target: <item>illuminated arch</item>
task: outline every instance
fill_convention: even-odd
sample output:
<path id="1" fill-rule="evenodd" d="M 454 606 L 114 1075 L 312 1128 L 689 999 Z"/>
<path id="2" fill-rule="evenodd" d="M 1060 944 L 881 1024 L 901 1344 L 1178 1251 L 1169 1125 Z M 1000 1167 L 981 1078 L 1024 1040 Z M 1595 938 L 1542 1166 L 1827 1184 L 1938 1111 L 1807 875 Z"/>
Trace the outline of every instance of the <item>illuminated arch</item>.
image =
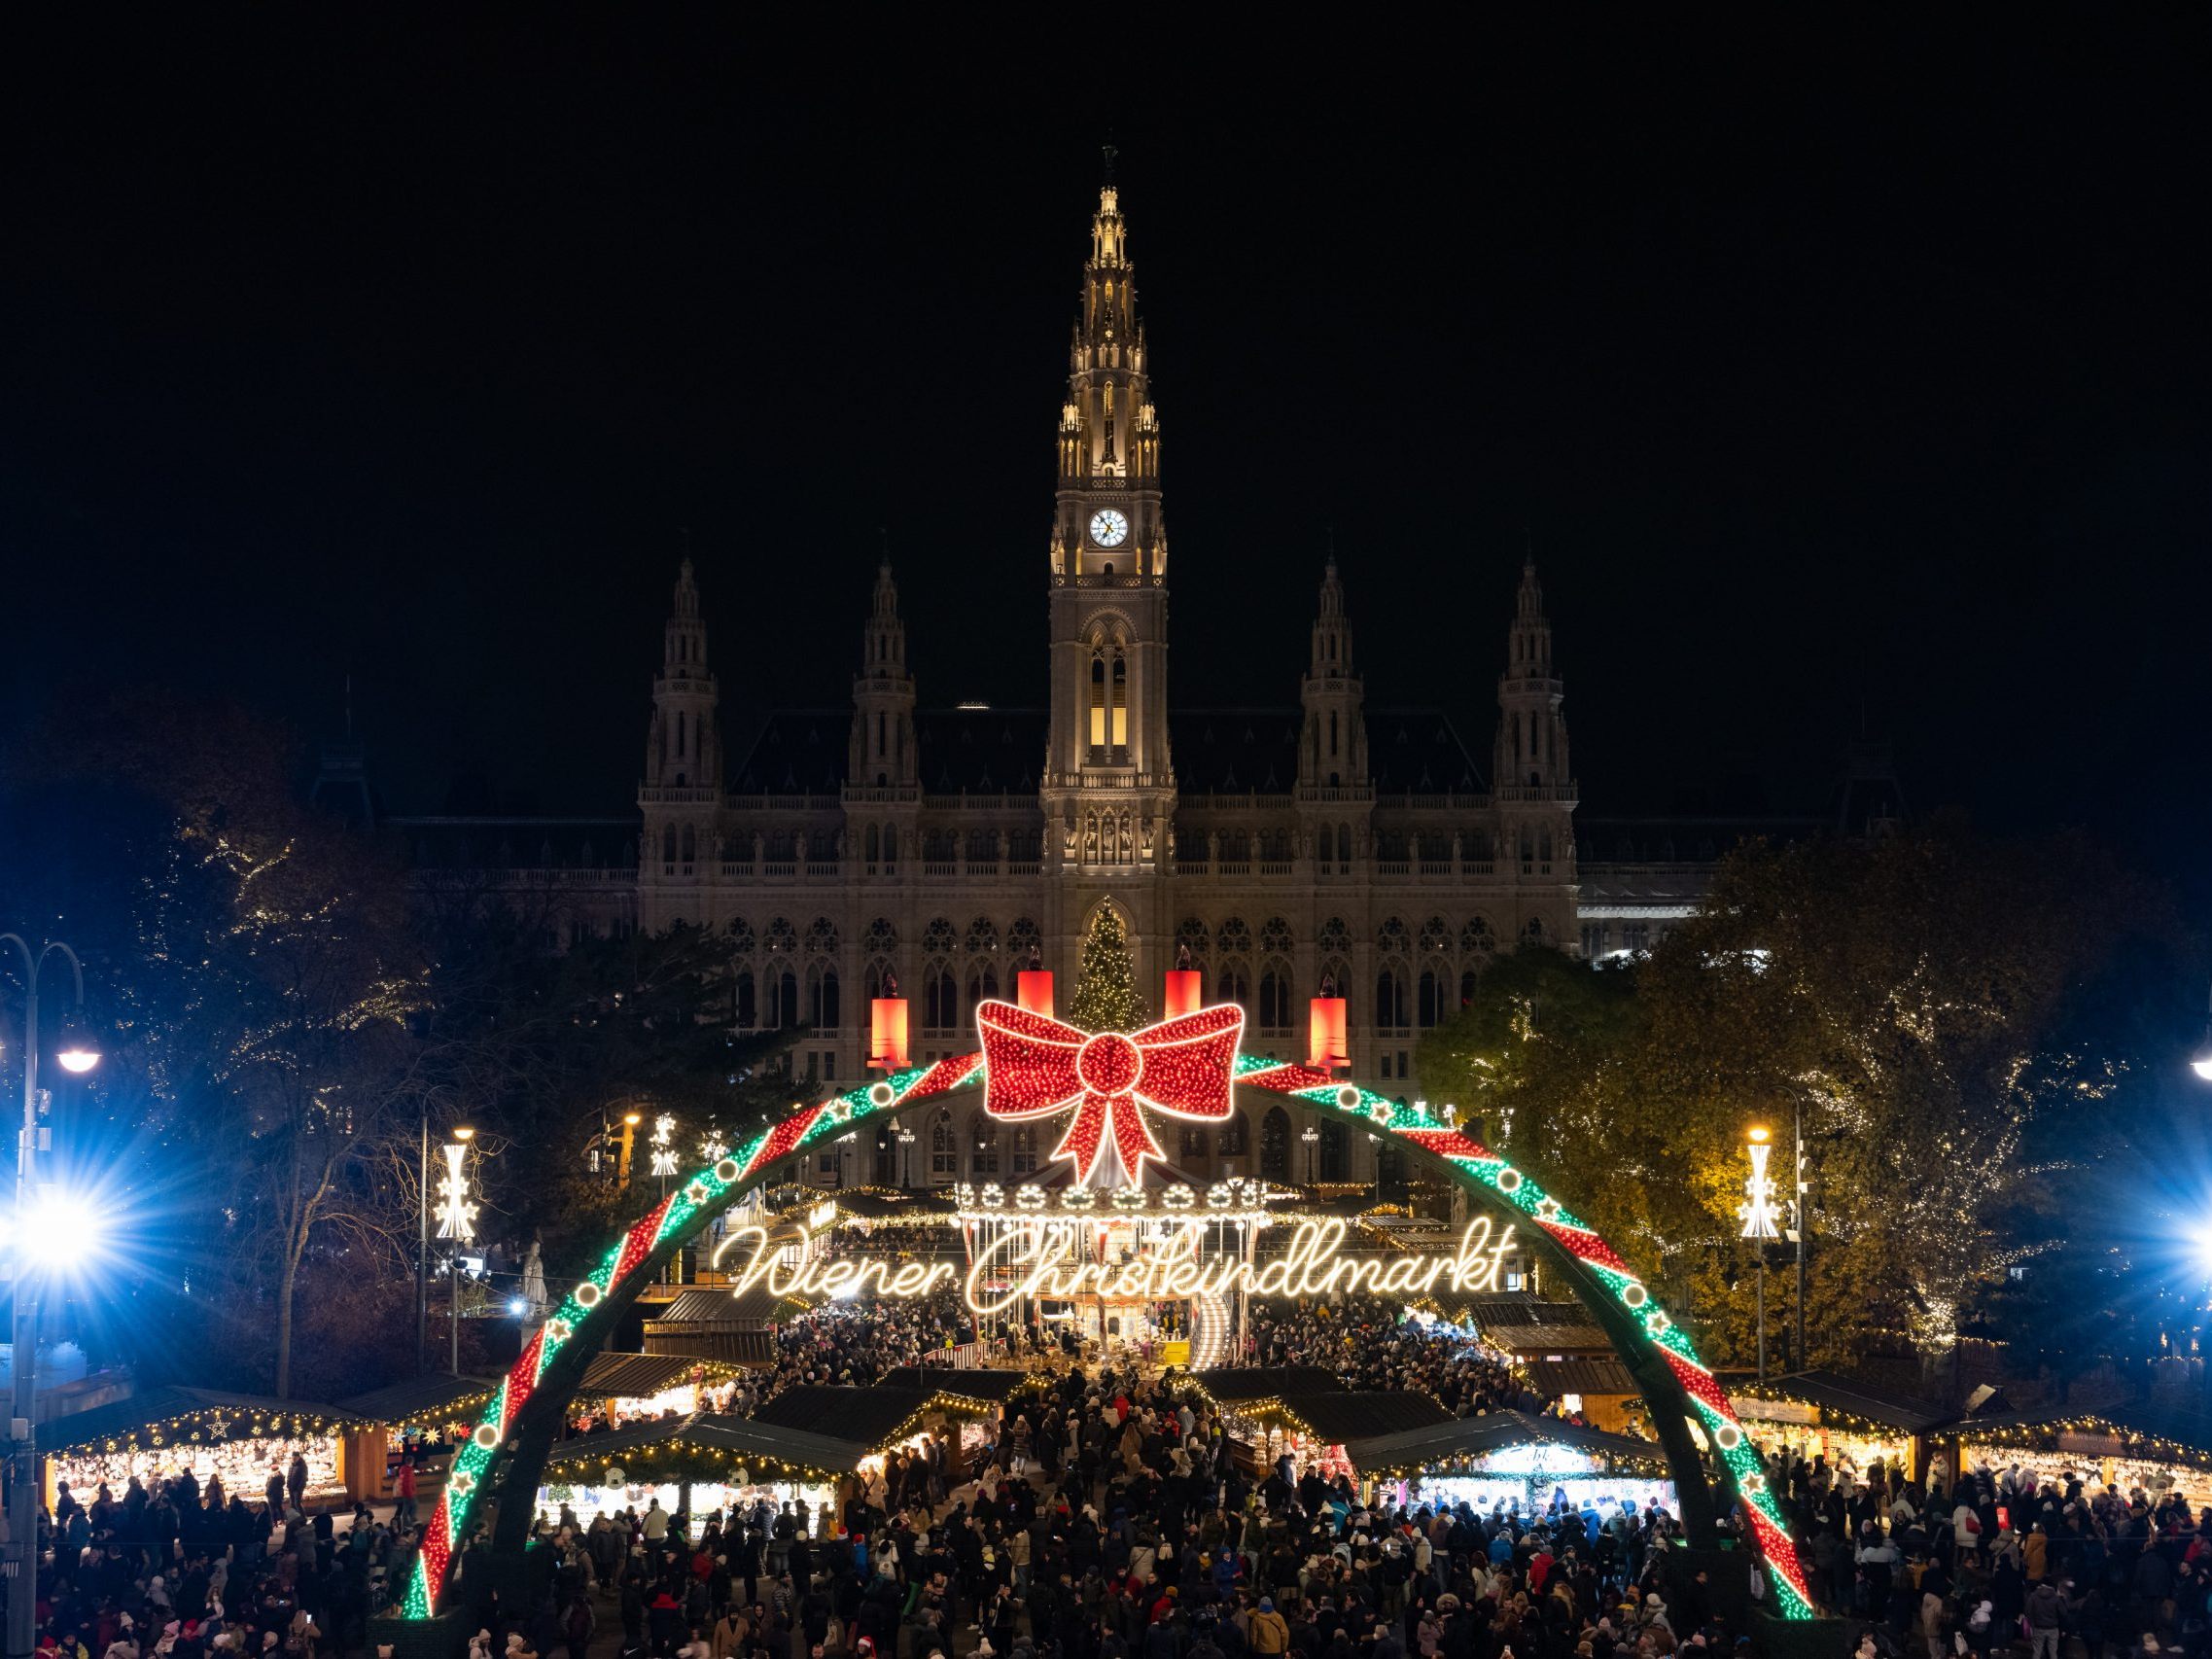
<path id="1" fill-rule="evenodd" d="M 1720 1504 L 1731 1496 L 1741 1504 L 1765 1557 L 1777 1609 L 1789 1620 L 1817 1617 L 1801 1563 L 1764 1473 L 1763 1461 L 1725 1394 L 1682 1328 L 1671 1322 L 1640 1280 L 1600 1237 L 1525 1175 L 1421 1106 L 1403 1104 L 1307 1068 L 1246 1054 L 1237 1060 L 1237 1085 L 1336 1112 L 1371 1133 L 1387 1134 L 1464 1190 L 1477 1210 L 1524 1228 L 1523 1236 L 1568 1283 L 1639 1385 L 1675 1486 L 1690 1543 L 1713 1546 Z M 455 1537 L 466 1538 L 489 1491 L 500 1493 L 493 1556 L 519 1557 L 535 1514 L 536 1495 L 559 1423 L 592 1355 L 669 1260 L 784 1160 L 870 1119 L 980 1083 L 982 1055 L 967 1054 L 893 1075 L 793 1113 L 713 1166 L 698 1172 L 632 1226 L 535 1332 L 455 1457 L 445 1491 L 428 1526 L 403 1603 L 405 1618 L 428 1619 L 445 1597 Z M 1722 1492 L 1715 1493 L 1691 1427 L 1697 1422 L 1722 1474 Z"/>

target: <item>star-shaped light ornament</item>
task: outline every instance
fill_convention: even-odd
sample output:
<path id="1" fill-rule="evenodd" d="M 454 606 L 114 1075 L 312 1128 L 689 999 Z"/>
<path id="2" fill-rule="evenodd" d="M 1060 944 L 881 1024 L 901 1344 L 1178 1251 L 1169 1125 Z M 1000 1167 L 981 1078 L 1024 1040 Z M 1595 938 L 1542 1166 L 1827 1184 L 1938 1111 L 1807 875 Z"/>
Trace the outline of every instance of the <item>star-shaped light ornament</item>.
<path id="1" fill-rule="evenodd" d="M 1535 1207 L 1534 1213 L 1541 1221 L 1557 1221 L 1563 1213 L 1562 1206 L 1554 1198 L 1547 1196 L 1539 1201 Z"/>
<path id="2" fill-rule="evenodd" d="M 685 1196 L 694 1206 L 704 1204 L 711 1195 L 711 1190 L 705 1182 L 694 1180 L 685 1188 Z"/>
<path id="3" fill-rule="evenodd" d="M 1668 1315 L 1662 1310 L 1654 1308 L 1644 1316 L 1643 1324 L 1647 1334 L 1656 1337 L 1661 1335 L 1670 1327 L 1671 1323 Z"/>

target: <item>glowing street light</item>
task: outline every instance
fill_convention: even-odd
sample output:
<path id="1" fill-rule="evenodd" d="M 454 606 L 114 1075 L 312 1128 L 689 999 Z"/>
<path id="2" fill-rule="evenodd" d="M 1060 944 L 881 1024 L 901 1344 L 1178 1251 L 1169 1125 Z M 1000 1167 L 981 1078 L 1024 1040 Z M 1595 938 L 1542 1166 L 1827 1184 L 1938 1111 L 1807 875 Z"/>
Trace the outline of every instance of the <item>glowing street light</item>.
<path id="1" fill-rule="evenodd" d="M 2208 1018 L 2204 1036 L 2194 1052 L 2191 1062 L 2192 1069 L 2200 1079 L 2212 1082 L 2212 1018 Z"/>
<path id="2" fill-rule="evenodd" d="M 1748 1131 L 1746 1147 L 1751 1171 L 1745 1182 L 1746 1200 L 1737 1211 L 1743 1223 L 1741 1237 L 1753 1242 L 1757 1262 L 1757 1380 L 1763 1384 L 1767 1377 L 1766 1285 L 1768 1244 L 1779 1238 L 1779 1210 L 1774 1201 L 1775 1183 L 1767 1169 L 1773 1148 L 1771 1131 L 1764 1126 L 1754 1126 Z"/>
<path id="3" fill-rule="evenodd" d="M 1772 1242 L 1781 1237 L 1778 1225 L 1780 1211 L 1774 1200 L 1776 1183 L 1767 1171 L 1773 1147 L 1771 1132 L 1762 1125 L 1748 1131 L 1747 1147 L 1751 1173 L 1745 1182 L 1746 1200 L 1736 1211 L 1743 1223 L 1740 1238 Z"/>
<path id="4" fill-rule="evenodd" d="M 67 961 L 73 977 L 74 998 L 55 1059 L 65 1072 L 82 1076 L 98 1064 L 99 1050 L 83 1036 L 84 977 L 82 962 L 70 944 L 53 939 L 34 949 L 22 935 L 0 933 L 0 942 L 13 943 L 21 957 L 25 991 L 22 1121 L 18 1137 L 16 1206 L 9 1246 L 17 1268 L 11 1330 L 13 1364 L 11 1415 L 23 1429 L 13 1441 L 6 1521 L 8 1525 L 7 1571 L 20 1592 L 9 1598 L 5 1624 L 6 1649 L 9 1654 L 30 1654 L 36 1639 L 35 1587 L 38 1558 L 39 1463 L 35 1441 L 37 1294 L 38 1276 L 30 1269 L 53 1264 L 50 1253 L 77 1237 L 84 1212 L 36 1185 L 35 1161 L 47 1132 L 40 1122 L 45 1104 L 38 1080 L 41 972 L 56 952 Z"/>

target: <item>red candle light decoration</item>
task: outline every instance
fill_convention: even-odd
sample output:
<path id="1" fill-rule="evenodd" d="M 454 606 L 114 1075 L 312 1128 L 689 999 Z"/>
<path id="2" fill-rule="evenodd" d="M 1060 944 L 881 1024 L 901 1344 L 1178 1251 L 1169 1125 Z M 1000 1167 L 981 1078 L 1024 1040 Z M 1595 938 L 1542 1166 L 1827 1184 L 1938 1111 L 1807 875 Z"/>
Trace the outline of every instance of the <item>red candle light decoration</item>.
<path id="1" fill-rule="evenodd" d="M 1309 1064 L 1313 1069 L 1323 1072 L 1348 1068 L 1350 1064 L 1347 1040 L 1347 1002 L 1343 997 L 1317 996 L 1311 1000 Z"/>
<path id="2" fill-rule="evenodd" d="M 1054 1015 L 1054 988 L 1052 971 L 1047 970 L 1023 970 L 1017 975 L 1017 999 L 1019 1006 L 1025 1010 L 1048 1018 Z"/>
<path id="3" fill-rule="evenodd" d="M 907 1000 L 892 997 L 871 999 L 871 1034 L 868 1066 L 893 1073 L 908 1067 L 908 1034 Z"/>
<path id="4" fill-rule="evenodd" d="M 1172 970 L 1167 972 L 1163 1018 L 1174 1018 L 1197 1012 L 1202 1006 L 1203 994 L 1203 975 L 1195 970 Z"/>

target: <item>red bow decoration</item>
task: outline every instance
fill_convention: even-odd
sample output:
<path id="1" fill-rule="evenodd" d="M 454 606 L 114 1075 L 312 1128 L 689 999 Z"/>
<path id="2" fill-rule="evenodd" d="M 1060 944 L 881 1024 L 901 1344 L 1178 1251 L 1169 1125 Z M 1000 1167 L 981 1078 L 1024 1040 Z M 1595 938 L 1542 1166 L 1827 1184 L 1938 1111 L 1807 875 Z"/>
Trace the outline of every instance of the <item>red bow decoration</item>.
<path id="1" fill-rule="evenodd" d="M 1109 1134 L 1131 1182 L 1141 1182 L 1144 1158 L 1166 1161 L 1145 1118 L 1146 1108 L 1194 1121 L 1224 1121 L 1232 1112 L 1232 1085 L 1245 1014 L 1235 1004 L 1212 1006 L 1132 1033 L 1088 1033 L 1006 1002 L 988 1000 L 977 1006 L 985 1072 L 985 1111 L 997 1120 L 1021 1121 L 1051 1115 L 1074 1106 L 1076 1114 L 1051 1157 L 1071 1159 L 1077 1182 L 1088 1182 Z"/>

